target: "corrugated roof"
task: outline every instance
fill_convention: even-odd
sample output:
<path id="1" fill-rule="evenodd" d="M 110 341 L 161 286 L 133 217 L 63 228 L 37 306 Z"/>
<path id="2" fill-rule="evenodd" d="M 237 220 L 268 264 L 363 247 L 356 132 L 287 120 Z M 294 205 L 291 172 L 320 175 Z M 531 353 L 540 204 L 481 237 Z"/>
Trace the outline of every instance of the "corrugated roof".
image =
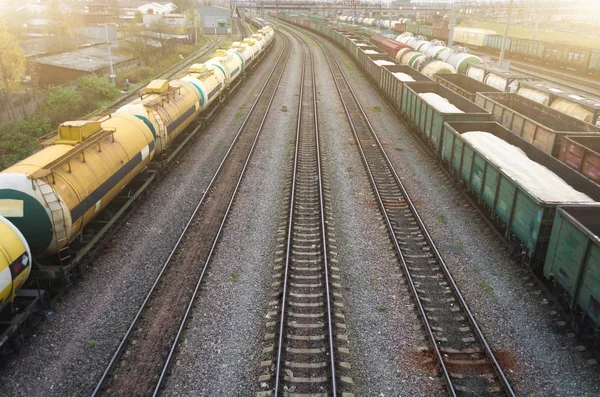
<path id="1" fill-rule="evenodd" d="M 45 57 L 39 58 L 34 61 L 37 63 L 70 69 L 84 71 L 94 71 L 106 67 L 110 65 L 107 45 L 99 45 L 73 51 Z M 132 59 L 115 54 L 113 50 L 112 58 L 113 65 Z"/>

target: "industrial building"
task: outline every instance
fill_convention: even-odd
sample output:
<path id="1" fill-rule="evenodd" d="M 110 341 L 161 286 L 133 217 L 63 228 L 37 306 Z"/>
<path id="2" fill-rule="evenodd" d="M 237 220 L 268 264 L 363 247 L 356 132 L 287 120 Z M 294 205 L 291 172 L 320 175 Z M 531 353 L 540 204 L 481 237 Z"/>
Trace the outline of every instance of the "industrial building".
<path id="1" fill-rule="evenodd" d="M 93 73 L 99 75 L 108 77 L 109 74 L 111 59 L 115 72 L 135 66 L 139 60 L 112 53 L 109 57 L 108 45 L 104 44 L 80 49 L 73 51 L 44 57 L 34 60 L 38 66 L 39 81 L 40 85 L 46 86 L 51 85 L 59 85 L 67 83 L 85 75 Z"/>
<path id="2" fill-rule="evenodd" d="M 216 6 L 208 6 L 196 9 L 200 18 L 202 30 L 203 30 L 204 34 L 211 34 L 226 35 L 231 33 L 231 18 L 230 9 Z"/>

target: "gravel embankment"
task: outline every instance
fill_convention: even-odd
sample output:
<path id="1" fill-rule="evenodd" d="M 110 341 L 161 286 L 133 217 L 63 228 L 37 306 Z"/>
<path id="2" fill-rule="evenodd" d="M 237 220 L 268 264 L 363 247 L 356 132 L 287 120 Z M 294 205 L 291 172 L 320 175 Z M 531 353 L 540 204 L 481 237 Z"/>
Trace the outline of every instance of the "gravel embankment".
<path id="1" fill-rule="evenodd" d="M 275 256 L 277 229 L 281 211 L 286 209 L 282 200 L 292 155 L 297 113 L 301 55 L 298 43 L 294 39 L 292 54 L 275 98 L 271 110 L 239 191 L 203 287 L 197 299 L 193 314 L 188 324 L 184 340 L 180 347 L 176 363 L 166 384 L 164 396 L 253 396 L 259 386 L 258 380 L 268 301 L 271 290 L 270 286 Z M 282 105 L 287 106 L 288 112 L 281 111 Z"/>
<path id="2" fill-rule="evenodd" d="M 600 396 L 600 375 L 597 366 L 587 364 L 588 354 L 577 351 L 577 340 L 569 338 L 567 329 L 557 332 L 557 318 L 550 305 L 545 304 L 543 294 L 527 279 L 527 273 L 509 258 L 504 245 L 479 217 L 478 213 L 466 203 L 465 199 L 442 172 L 439 166 L 421 145 L 361 72 L 340 50 L 336 49 L 356 91 L 360 93 L 360 100 L 392 161 L 410 193 L 459 286 L 491 345 L 501 360 L 508 378 L 518 395 L 545 396 Z"/>
<path id="3" fill-rule="evenodd" d="M 318 74 L 320 126 L 325 148 L 326 164 L 332 196 L 332 208 L 335 219 L 338 240 L 339 264 L 344 291 L 344 301 L 353 379 L 355 383 L 354 394 L 362 396 L 432 396 L 441 395 L 441 381 L 429 370 L 419 348 L 428 345 L 419 327 L 421 323 L 414 312 L 412 299 L 408 290 L 385 228 L 361 159 L 325 59 L 321 51 L 317 49 L 315 61 Z"/>
<path id="4" fill-rule="evenodd" d="M 238 129 L 253 99 L 257 94 L 279 51 L 280 45 L 276 44 L 263 63 L 240 89 L 221 113 L 213 120 L 212 124 L 189 148 L 187 152 L 161 181 L 157 183 L 149 196 L 138 205 L 126 224 L 89 269 L 84 280 L 80 281 L 54 309 L 54 315 L 37 329 L 35 335 L 27 340 L 21 352 L 8 362 L 0 372 L 0 394 L 14 396 L 69 396 L 89 395 L 160 269 Z"/>

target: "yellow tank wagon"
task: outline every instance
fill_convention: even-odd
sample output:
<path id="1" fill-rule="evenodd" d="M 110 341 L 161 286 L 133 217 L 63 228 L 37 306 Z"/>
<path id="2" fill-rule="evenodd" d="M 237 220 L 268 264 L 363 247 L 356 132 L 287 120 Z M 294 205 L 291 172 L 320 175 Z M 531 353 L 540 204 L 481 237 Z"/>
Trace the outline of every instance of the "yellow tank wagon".
<path id="1" fill-rule="evenodd" d="M 189 69 L 189 74 L 181 79 L 194 85 L 199 91 L 202 97 L 202 110 L 206 109 L 219 95 L 224 89 L 226 82 L 226 73 L 221 69 L 219 69 L 213 65 L 199 64 L 194 64 Z"/>
<path id="2" fill-rule="evenodd" d="M 25 238 L 15 226 L 5 218 L 0 215 L 0 313 L 5 308 L 7 304 L 13 301 L 16 293 L 23 285 L 27 279 L 30 273 L 32 256 L 29 247 Z"/>
<path id="3" fill-rule="evenodd" d="M 59 139 L 52 145 L 7 169 L 0 173 L 0 213 L 19 229 L 29 244 L 33 255 L 60 253 L 105 206 L 138 174 L 144 169 L 153 158 L 155 150 L 154 137 L 146 124 L 135 116 L 124 114 L 114 114 L 101 121 L 73 121 L 59 125 Z"/>
<path id="4" fill-rule="evenodd" d="M 225 50 L 217 50 L 214 57 L 207 61 L 205 65 L 213 65 L 223 71 L 225 75 L 226 79 L 226 85 L 228 88 L 230 84 L 232 84 L 241 73 L 242 69 L 242 59 L 238 55 L 233 53 L 229 53 Z"/>
<path id="5" fill-rule="evenodd" d="M 202 91 L 189 82 L 180 80 L 174 80 L 170 82 L 166 80 L 153 80 L 146 88 L 146 94 L 116 110 L 116 114 L 131 114 L 143 121 L 150 129 L 155 139 L 155 150 L 157 154 L 163 152 L 198 115 L 202 109 L 203 97 Z"/>

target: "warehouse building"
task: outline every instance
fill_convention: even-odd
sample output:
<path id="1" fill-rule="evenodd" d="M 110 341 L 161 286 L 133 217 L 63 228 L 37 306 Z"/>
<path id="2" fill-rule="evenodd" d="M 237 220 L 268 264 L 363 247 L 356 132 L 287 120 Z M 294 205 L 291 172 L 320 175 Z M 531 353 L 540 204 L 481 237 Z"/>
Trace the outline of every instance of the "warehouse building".
<path id="1" fill-rule="evenodd" d="M 101 76 L 109 77 L 110 72 L 110 59 L 108 51 L 108 45 L 104 44 L 80 49 L 75 51 L 67 52 L 35 59 L 38 66 L 39 83 L 43 86 L 66 84 L 83 76 L 91 73 Z M 119 55 L 113 52 L 112 57 L 113 69 L 117 72 L 137 65 L 140 61 L 135 58 L 130 58 Z"/>
<path id="2" fill-rule="evenodd" d="M 211 34 L 226 35 L 231 33 L 231 20 L 230 9 L 216 6 L 208 6 L 196 9 L 200 18 L 202 30 L 203 30 L 204 34 Z"/>

